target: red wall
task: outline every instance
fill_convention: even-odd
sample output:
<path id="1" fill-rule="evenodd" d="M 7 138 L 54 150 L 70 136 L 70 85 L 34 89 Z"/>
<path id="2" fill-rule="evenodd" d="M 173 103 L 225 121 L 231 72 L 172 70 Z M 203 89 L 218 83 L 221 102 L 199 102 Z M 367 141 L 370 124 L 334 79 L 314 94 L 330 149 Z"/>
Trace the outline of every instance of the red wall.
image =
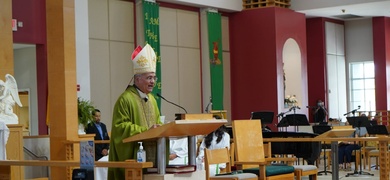
<path id="1" fill-rule="evenodd" d="M 42 44 L 46 44 L 46 27 L 45 0 L 35 0 L 31 1 L 19 0 L 12 0 L 13 19 L 17 19 L 19 21 L 23 22 L 23 27 L 18 28 L 18 30 L 13 32 L 14 43 Z"/>
<path id="2" fill-rule="evenodd" d="M 325 23 L 323 18 L 313 18 L 311 19 L 307 19 L 307 51 L 308 51 L 307 55 L 308 61 L 307 60 L 308 68 L 308 101 L 310 106 L 315 106 L 318 99 L 320 99 L 324 101 L 327 106 L 327 97 L 326 88 L 327 90 L 326 81 L 326 71 L 325 73 L 326 65 L 326 56 L 325 33 Z M 310 114 L 310 117 L 311 122 L 313 118 Z"/>
<path id="3" fill-rule="evenodd" d="M 386 17 L 375 17 L 372 19 L 373 29 L 373 44 L 374 56 L 375 72 L 375 76 L 376 110 L 388 110 L 390 107 L 390 99 L 389 95 L 390 91 L 390 71 L 389 73 L 390 67 L 390 18 Z"/>
<path id="4" fill-rule="evenodd" d="M 307 60 L 308 70 L 308 104 L 311 106 L 315 106 L 318 99 L 325 101 L 325 106 L 328 107 L 327 86 L 327 81 L 326 58 L 326 50 L 325 27 L 325 22 L 329 22 L 341 24 L 345 23 L 342 21 L 325 18 L 312 18 L 307 20 L 307 28 L 306 26 L 307 34 L 307 54 L 308 62 Z M 313 123 L 313 118 L 310 111 L 309 119 Z"/>
<path id="5" fill-rule="evenodd" d="M 36 44 L 37 77 L 38 106 L 38 118 L 39 134 L 41 135 L 48 134 L 48 130 L 46 124 L 46 110 L 47 88 L 47 74 L 46 31 L 46 11 L 45 0 L 35 0 L 31 1 L 19 0 L 12 0 L 12 13 L 13 19 L 23 22 L 23 27 L 18 28 L 18 30 L 13 32 L 13 39 L 14 43 Z"/>
<path id="6" fill-rule="evenodd" d="M 294 38 L 297 42 L 301 49 L 302 59 L 302 67 L 306 68 L 306 24 L 304 15 L 285 8 L 271 7 L 243 11 L 230 16 L 230 34 L 231 56 L 231 69 L 232 119 L 249 119 L 251 111 L 270 110 L 277 114 L 283 105 L 284 94 L 283 90 L 282 49 L 285 42 L 288 38 Z M 304 82 L 307 82 L 306 69 L 302 69 Z M 273 130 L 276 130 L 276 126 L 270 125 Z M 273 124 L 277 124 L 276 115 Z"/>

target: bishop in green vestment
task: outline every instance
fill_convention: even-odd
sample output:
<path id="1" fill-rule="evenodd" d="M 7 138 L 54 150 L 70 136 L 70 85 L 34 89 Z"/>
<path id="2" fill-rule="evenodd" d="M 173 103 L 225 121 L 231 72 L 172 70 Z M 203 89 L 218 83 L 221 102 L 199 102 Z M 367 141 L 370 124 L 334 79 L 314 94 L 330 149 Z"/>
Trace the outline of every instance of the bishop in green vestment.
<path id="1" fill-rule="evenodd" d="M 133 52 L 132 57 L 134 73 L 134 85 L 129 85 L 125 91 L 121 94 L 116 102 L 113 110 L 113 114 L 111 135 L 109 157 L 109 161 L 123 161 L 131 159 L 136 159 L 136 153 L 139 148 L 137 142 L 123 143 L 123 139 L 148 130 L 148 129 L 156 127 L 161 124 L 159 110 L 155 98 L 149 93 L 153 90 L 157 78 L 155 74 L 156 60 L 156 55 L 152 48 L 148 44 L 143 48 L 139 47 Z M 121 180 L 125 179 L 124 168 L 108 168 L 108 180 Z"/>

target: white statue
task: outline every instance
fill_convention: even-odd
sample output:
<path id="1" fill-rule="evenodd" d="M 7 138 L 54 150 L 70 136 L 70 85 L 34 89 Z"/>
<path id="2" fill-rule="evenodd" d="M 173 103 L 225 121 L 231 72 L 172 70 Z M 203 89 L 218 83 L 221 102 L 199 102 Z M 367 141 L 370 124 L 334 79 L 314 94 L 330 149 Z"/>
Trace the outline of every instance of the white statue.
<path id="1" fill-rule="evenodd" d="M 0 80 L 0 121 L 6 122 L 4 123 L 7 124 L 18 124 L 18 119 L 17 115 L 13 112 L 13 106 L 15 105 L 15 101 L 21 108 L 23 106 L 22 105 L 19 98 L 18 90 L 16 81 L 12 75 L 8 74 L 5 75 L 6 80 L 5 84 L 4 81 Z"/>

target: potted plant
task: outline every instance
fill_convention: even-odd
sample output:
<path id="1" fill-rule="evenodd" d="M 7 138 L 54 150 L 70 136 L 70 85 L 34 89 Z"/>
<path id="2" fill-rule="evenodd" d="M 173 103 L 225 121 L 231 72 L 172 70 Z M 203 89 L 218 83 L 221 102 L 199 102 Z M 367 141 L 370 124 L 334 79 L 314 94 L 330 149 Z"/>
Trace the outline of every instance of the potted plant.
<path id="1" fill-rule="evenodd" d="M 89 100 L 86 100 L 79 97 L 78 100 L 78 118 L 79 128 L 78 133 L 81 134 L 85 134 L 84 128 L 88 125 L 88 123 L 92 121 L 93 119 L 92 112 L 95 108 Z"/>

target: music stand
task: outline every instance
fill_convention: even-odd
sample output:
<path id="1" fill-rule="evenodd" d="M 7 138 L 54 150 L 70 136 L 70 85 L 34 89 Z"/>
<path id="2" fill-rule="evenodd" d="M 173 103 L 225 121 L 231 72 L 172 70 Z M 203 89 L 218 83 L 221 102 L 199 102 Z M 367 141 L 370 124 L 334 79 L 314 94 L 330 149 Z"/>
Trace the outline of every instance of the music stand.
<path id="1" fill-rule="evenodd" d="M 274 112 L 268 111 L 259 111 L 257 112 L 251 112 L 251 119 L 260 119 L 261 121 L 261 125 L 263 132 L 266 128 L 266 126 L 264 125 L 271 124 L 272 124 L 274 116 Z"/>
<path id="2" fill-rule="evenodd" d="M 286 115 L 287 120 L 289 125 L 292 126 L 296 126 L 295 130 L 297 131 L 295 132 L 299 131 L 298 126 L 306 126 L 310 125 L 308 121 L 307 116 L 304 114 L 290 114 Z"/>
<path id="3" fill-rule="evenodd" d="M 360 116 L 356 117 L 347 117 L 347 122 L 355 128 L 359 128 L 358 129 L 359 136 L 365 135 L 362 133 L 367 133 L 367 128 L 371 126 L 370 121 L 369 123 L 368 117 L 364 116 Z M 356 167 L 355 170 L 353 173 L 349 173 L 345 176 L 347 177 L 351 175 L 369 175 L 373 176 L 375 175 L 367 172 L 364 172 L 362 171 L 361 148 L 359 149 L 360 153 L 360 171 L 358 172 Z M 359 141 L 359 145 L 360 147 L 360 143 Z"/>
<path id="4" fill-rule="evenodd" d="M 389 134 L 385 125 L 376 125 L 368 127 L 367 126 L 367 130 L 368 134 L 373 135 L 389 135 Z"/>
<path id="5" fill-rule="evenodd" d="M 310 125 L 307 118 L 305 114 L 288 114 L 287 116 L 286 114 L 287 121 L 288 119 L 288 124 L 291 126 L 295 126 Z"/>
<path id="6" fill-rule="evenodd" d="M 368 117 L 364 116 L 361 116 L 357 117 L 346 117 L 349 124 L 353 126 L 354 128 L 357 127 L 367 127 L 371 126 L 370 121 L 369 123 Z"/>
<path id="7" fill-rule="evenodd" d="M 289 126 L 288 119 L 285 117 L 283 117 L 279 123 L 278 122 L 277 127 L 288 127 Z"/>
<path id="8" fill-rule="evenodd" d="M 317 173 L 318 175 L 322 175 L 323 172 L 326 176 L 328 172 L 329 174 L 333 173 L 331 171 L 327 171 L 326 158 L 326 149 L 330 149 L 330 147 L 321 141 L 322 144 L 321 147 L 323 150 L 323 156 L 324 166 L 324 170 Z M 326 132 L 331 130 L 331 126 L 327 125 L 314 125 L 316 126 L 312 126 L 314 134 L 322 134 Z M 329 156 L 328 158 L 330 158 Z"/>

